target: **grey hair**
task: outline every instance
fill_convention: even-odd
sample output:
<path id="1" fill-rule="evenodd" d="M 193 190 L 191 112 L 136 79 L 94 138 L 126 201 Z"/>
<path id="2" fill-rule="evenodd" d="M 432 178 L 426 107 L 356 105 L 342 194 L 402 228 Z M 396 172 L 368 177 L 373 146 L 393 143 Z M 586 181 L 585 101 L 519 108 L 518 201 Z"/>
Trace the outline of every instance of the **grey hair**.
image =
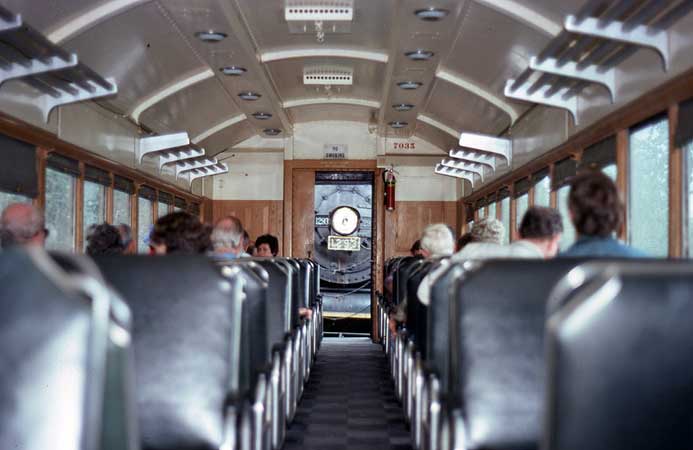
<path id="1" fill-rule="evenodd" d="M 45 229 L 45 219 L 41 210 L 32 205 L 28 205 L 30 214 L 27 221 L 21 220 L 10 220 L 6 215 L 4 211 L 0 218 L 0 247 L 4 248 L 8 248 L 14 245 L 20 245 L 25 243 L 30 240 Z"/>
<path id="2" fill-rule="evenodd" d="M 241 221 L 236 216 L 227 216 L 218 221 L 214 228 L 211 237 L 212 243 L 215 250 L 220 249 L 237 247 L 241 241 L 244 232 Z"/>
<path id="3" fill-rule="evenodd" d="M 471 232 L 471 242 L 486 243 L 491 243 L 502 244 L 505 234 L 505 229 L 503 223 L 497 219 L 489 218 L 483 218 L 474 223 Z"/>
<path id="4" fill-rule="evenodd" d="M 448 225 L 441 223 L 428 225 L 424 230 L 421 240 L 421 245 L 422 249 L 426 250 L 430 253 L 432 257 L 448 256 L 454 253 L 455 244 L 453 234 L 448 226 Z"/>

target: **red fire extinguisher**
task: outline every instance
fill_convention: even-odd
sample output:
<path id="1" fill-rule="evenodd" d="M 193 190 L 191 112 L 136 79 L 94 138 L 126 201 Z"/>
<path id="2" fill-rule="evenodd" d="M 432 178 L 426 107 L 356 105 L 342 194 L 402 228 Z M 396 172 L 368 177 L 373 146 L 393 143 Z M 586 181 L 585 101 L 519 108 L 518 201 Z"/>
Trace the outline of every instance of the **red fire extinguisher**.
<path id="1" fill-rule="evenodd" d="M 384 204 L 387 210 L 391 211 L 395 209 L 395 187 L 396 183 L 395 172 L 393 167 L 392 167 L 384 172 L 383 171 L 384 191 Z"/>

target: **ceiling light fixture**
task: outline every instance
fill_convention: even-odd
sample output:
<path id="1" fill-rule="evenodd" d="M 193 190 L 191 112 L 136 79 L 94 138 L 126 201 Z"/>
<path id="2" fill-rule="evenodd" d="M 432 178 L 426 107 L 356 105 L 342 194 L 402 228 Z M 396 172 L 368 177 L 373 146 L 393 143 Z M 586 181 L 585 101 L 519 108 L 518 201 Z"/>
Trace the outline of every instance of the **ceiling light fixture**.
<path id="1" fill-rule="evenodd" d="M 268 128 L 263 131 L 266 135 L 271 136 L 275 136 L 279 135 L 282 131 L 282 130 L 274 128 Z"/>
<path id="2" fill-rule="evenodd" d="M 439 21 L 446 17 L 449 13 L 449 11 L 445 9 L 438 8 L 432 7 L 421 9 L 415 11 L 414 14 L 420 19 L 424 21 L 433 22 Z"/>
<path id="3" fill-rule="evenodd" d="M 434 52 L 427 50 L 418 49 L 414 51 L 406 52 L 405 54 L 410 60 L 415 61 L 425 61 L 431 59 L 435 54 Z"/>
<path id="4" fill-rule="evenodd" d="M 220 70 L 224 75 L 231 76 L 240 76 L 246 73 L 247 69 L 243 67 L 235 66 L 228 66 L 220 68 Z"/>
<path id="5" fill-rule="evenodd" d="M 267 120 L 271 118 L 272 116 L 272 114 L 264 112 L 257 112 L 252 114 L 253 117 L 258 120 Z"/>
<path id="6" fill-rule="evenodd" d="M 397 83 L 397 86 L 402 89 L 407 90 L 413 90 L 417 89 L 423 85 L 423 83 L 414 81 L 403 81 L 405 82 L 401 82 Z"/>
<path id="7" fill-rule="evenodd" d="M 243 100 L 248 101 L 255 101 L 261 98 L 261 94 L 248 91 L 250 92 L 243 92 L 237 95 Z"/>
<path id="8" fill-rule="evenodd" d="M 389 122 L 389 126 L 395 129 L 400 129 L 405 127 L 408 126 L 408 122 L 402 121 L 392 121 L 394 122 Z"/>
<path id="9" fill-rule="evenodd" d="M 414 105 L 410 104 L 403 103 L 399 104 L 396 104 L 392 105 L 393 109 L 399 112 L 404 112 L 409 111 L 414 108 Z"/>
<path id="10" fill-rule="evenodd" d="M 227 33 L 213 31 L 213 30 L 207 31 L 201 31 L 194 34 L 199 39 L 204 42 L 211 43 L 215 43 L 219 42 L 223 40 L 227 37 Z"/>

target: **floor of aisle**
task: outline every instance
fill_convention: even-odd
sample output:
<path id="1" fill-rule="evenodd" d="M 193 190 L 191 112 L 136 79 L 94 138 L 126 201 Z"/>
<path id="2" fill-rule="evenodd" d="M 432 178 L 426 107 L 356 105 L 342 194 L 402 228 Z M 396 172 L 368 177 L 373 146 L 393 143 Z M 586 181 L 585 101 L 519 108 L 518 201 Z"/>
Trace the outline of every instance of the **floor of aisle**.
<path id="1" fill-rule="evenodd" d="M 411 450 L 409 431 L 405 427 L 402 409 L 395 399 L 392 382 L 389 375 L 387 360 L 381 346 L 374 344 L 367 338 L 324 338 L 323 342 L 293 423 L 288 431 L 283 450 Z"/>

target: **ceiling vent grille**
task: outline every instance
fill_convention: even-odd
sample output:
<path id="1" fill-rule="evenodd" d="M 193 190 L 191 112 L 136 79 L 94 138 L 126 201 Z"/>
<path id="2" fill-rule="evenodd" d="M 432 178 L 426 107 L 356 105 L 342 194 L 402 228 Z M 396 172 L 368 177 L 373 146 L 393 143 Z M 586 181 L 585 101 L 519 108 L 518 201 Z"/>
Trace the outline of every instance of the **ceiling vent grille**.
<path id="1" fill-rule="evenodd" d="M 354 18 L 354 0 L 285 0 L 285 19 L 289 26 L 290 33 L 298 34 L 315 33 L 319 43 L 323 43 L 327 34 L 338 34 L 351 33 L 351 25 Z"/>
<path id="2" fill-rule="evenodd" d="M 304 85 L 353 85 L 353 68 L 322 66 L 317 67 L 305 67 L 303 73 L 303 79 Z"/>

